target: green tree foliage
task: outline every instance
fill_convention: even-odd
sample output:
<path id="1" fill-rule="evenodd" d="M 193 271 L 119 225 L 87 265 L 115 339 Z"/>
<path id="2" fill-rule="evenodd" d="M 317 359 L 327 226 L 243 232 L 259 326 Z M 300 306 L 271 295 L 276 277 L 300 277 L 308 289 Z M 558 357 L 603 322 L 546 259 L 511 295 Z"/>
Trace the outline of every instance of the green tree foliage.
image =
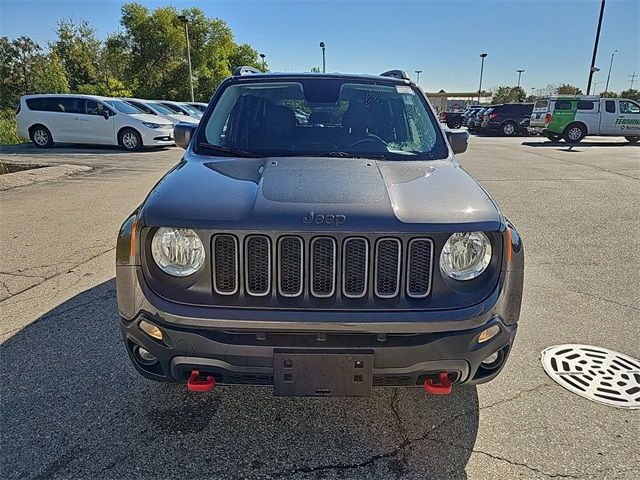
<path id="1" fill-rule="evenodd" d="M 557 92 L 555 93 L 562 95 L 582 95 L 583 93 L 581 89 L 575 86 L 568 84 L 563 84 L 557 88 Z"/>
<path id="2" fill-rule="evenodd" d="M 609 91 L 605 91 L 600 93 L 600 96 L 604 98 L 617 98 L 618 96 L 619 95 L 614 92 Z"/>
<path id="3" fill-rule="evenodd" d="M 619 96 L 620 98 L 624 98 L 634 100 L 638 102 L 640 102 L 640 91 L 636 89 L 627 89 L 629 90 L 622 91 Z"/>
<path id="4" fill-rule="evenodd" d="M 66 70 L 70 89 L 75 92 L 83 85 L 96 85 L 98 78 L 98 60 L 103 45 L 95 36 L 95 30 L 85 21 L 76 23 L 71 20 L 62 20 L 58 23 L 57 40 L 49 45 L 50 50 L 59 56 Z"/>
<path id="5" fill-rule="evenodd" d="M 500 86 L 494 89 L 493 88 L 492 104 L 516 103 L 520 103 L 524 101 L 526 97 L 526 93 L 522 87 L 510 86 Z"/>

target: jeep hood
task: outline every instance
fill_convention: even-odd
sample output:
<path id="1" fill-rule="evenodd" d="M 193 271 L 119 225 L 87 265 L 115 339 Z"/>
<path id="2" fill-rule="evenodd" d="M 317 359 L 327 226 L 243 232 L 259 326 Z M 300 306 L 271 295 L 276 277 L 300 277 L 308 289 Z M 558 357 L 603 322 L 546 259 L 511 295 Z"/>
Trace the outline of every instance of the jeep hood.
<path id="1" fill-rule="evenodd" d="M 361 159 L 304 157 L 240 158 L 230 159 L 190 154 L 190 161 L 183 160 L 164 177 L 149 194 L 140 212 L 146 225 L 220 229 L 251 229 L 301 231 L 309 230 L 394 231 L 456 231 L 464 224 L 466 229 L 499 230 L 503 221 L 500 212 L 487 192 L 459 165 L 449 160 L 425 161 L 381 161 Z M 337 227 L 333 219 L 339 215 L 344 215 L 344 224 Z"/>

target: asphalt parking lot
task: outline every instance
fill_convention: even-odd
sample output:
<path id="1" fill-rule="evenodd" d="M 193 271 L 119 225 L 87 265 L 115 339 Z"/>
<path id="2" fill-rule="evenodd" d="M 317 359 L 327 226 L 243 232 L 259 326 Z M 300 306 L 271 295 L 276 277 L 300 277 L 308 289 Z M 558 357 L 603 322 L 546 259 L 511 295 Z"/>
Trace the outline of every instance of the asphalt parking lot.
<path id="1" fill-rule="evenodd" d="M 119 333 L 115 300 L 114 242 L 120 224 L 167 169 L 182 156 L 178 147 L 132 154 L 115 149 L 2 147 L 0 161 L 46 166 L 11 182 L 0 177 L 0 240 L 4 248 L 0 261 L 0 312 L 2 428 L 0 477 L 8 479 L 284 478 L 521 479 L 573 478 L 588 479 L 640 479 L 640 413 L 596 404 L 567 392 L 549 379 L 540 366 L 540 352 L 548 346 L 563 343 L 583 343 L 607 347 L 637 358 L 640 354 L 640 216 L 637 211 L 640 188 L 640 146 L 627 145 L 623 139 L 591 137 L 573 148 L 534 137 L 506 138 L 472 137 L 469 150 L 459 160 L 491 193 L 522 234 L 526 247 L 526 272 L 523 310 L 515 346 L 505 370 L 494 382 L 476 387 L 459 387 L 446 397 L 427 396 L 419 389 L 376 389 L 368 399 L 316 398 L 275 398 L 269 388 L 219 387 L 209 394 L 190 394 L 184 386 L 159 384 L 141 378 L 130 365 Z"/>

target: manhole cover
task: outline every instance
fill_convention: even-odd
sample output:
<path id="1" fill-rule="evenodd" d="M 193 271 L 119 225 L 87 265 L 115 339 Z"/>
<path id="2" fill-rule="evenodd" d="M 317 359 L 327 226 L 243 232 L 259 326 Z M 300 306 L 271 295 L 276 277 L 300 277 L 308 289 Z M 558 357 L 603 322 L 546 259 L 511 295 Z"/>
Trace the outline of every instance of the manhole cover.
<path id="1" fill-rule="evenodd" d="M 640 361 L 623 354 L 603 348 L 586 345 L 565 344 L 547 348 L 542 353 L 542 364 L 547 374 L 560 385 L 572 392 L 596 402 L 623 408 L 632 409 L 640 409 Z"/>

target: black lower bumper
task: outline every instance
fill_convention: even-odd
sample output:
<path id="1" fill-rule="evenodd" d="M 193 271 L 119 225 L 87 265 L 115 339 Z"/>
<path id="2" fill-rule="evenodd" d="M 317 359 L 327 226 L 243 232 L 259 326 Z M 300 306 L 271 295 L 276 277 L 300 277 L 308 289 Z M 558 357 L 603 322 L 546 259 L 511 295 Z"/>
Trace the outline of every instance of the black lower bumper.
<path id="1" fill-rule="evenodd" d="M 373 354 L 373 386 L 421 386 L 427 378 L 436 378 L 442 372 L 448 373 L 452 383 L 483 383 L 495 378 L 504 366 L 515 337 L 517 325 L 506 325 L 498 315 L 479 328 L 450 332 L 408 334 L 342 333 L 232 332 L 200 328 L 184 328 L 162 322 L 158 317 L 142 313 L 134 321 L 122 320 L 121 325 L 128 352 L 135 367 L 145 377 L 160 381 L 186 382 L 192 369 L 215 376 L 217 383 L 226 384 L 274 385 L 274 356 L 276 352 L 291 350 L 312 353 L 327 351 L 369 352 Z M 142 318 L 159 327 L 163 334 L 163 341 L 153 339 L 139 328 Z M 493 325 L 499 326 L 499 333 L 486 342 L 478 343 L 478 338 L 482 332 Z M 142 361 L 137 351 L 141 347 L 151 353 L 158 360 L 152 363 Z M 491 365 L 482 364 L 483 360 L 497 352 L 499 358 Z"/>

